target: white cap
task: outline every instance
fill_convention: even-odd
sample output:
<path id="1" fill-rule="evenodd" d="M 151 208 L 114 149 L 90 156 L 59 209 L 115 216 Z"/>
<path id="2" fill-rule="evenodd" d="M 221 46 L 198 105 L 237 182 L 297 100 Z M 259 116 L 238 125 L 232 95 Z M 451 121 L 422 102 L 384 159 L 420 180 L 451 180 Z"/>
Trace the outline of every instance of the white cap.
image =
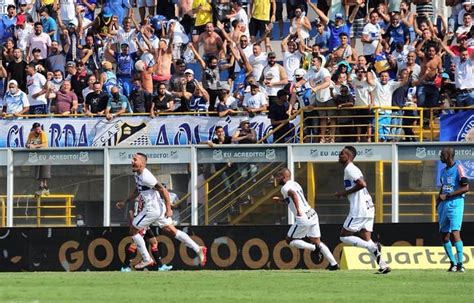
<path id="1" fill-rule="evenodd" d="M 300 68 L 299 68 L 295 70 L 294 73 L 295 78 L 296 76 L 303 77 L 306 75 L 306 71 L 304 69 Z"/>
<path id="2" fill-rule="evenodd" d="M 194 73 L 192 69 L 186 69 L 184 73 L 185 74 L 190 74 L 194 75 Z"/>

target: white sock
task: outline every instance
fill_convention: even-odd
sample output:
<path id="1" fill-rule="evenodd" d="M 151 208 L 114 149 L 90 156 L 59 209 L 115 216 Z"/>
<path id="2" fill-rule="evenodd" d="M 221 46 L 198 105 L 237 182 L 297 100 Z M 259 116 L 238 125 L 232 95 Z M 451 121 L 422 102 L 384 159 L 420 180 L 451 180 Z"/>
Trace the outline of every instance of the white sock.
<path id="1" fill-rule="evenodd" d="M 372 249 L 368 249 L 373 253 L 376 252 L 378 248 L 376 244 L 372 241 L 372 239 L 368 240 L 370 241 L 367 241 L 369 244 L 373 246 Z"/>
<path id="2" fill-rule="evenodd" d="M 381 268 L 383 268 L 387 267 L 387 263 L 382 259 L 380 251 L 379 253 L 378 251 L 379 255 L 375 256 L 375 259 L 376 261 L 380 267 Z M 373 250 L 370 252 L 375 253 L 378 249 L 378 248 L 376 244 L 370 239 L 368 242 L 370 244 L 374 246 Z"/>
<path id="3" fill-rule="evenodd" d="M 358 247 L 365 248 L 370 252 L 372 253 L 374 249 L 374 246 L 369 243 L 369 242 L 362 239 L 356 236 L 348 236 L 342 237 L 341 235 L 340 239 L 343 243 Z"/>
<path id="4" fill-rule="evenodd" d="M 190 238 L 188 234 L 185 233 L 180 230 L 177 230 L 177 232 L 175 238 L 180 241 L 182 242 L 188 247 L 192 249 L 197 253 L 200 251 L 200 248 L 198 244 Z"/>
<path id="5" fill-rule="evenodd" d="M 289 244 L 290 246 L 295 247 L 301 249 L 305 249 L 309 250 L 314 251 L 316 250 L 316 246 L 313 244 L 312 244 L 300 239 L 293 239 Z"/>
<path id="6" fill-rule="evenodd" d="M 322 242 L 320 242 L 319 247 L 321 252 L 326 259 L 330 264 L 332 266 L 337 265 L 337 263 L 333 255 L 327 246 Z"/>
<path id="7" fill-rule="evenodd" d="M 143 238 L 140 234 L 135 234 L 137 235 L 132 236 L 132 238 L 134 242 L 137 246 L 137 248 L 141 255 L 144 262 L 149 262 L 151 259 L 150 255 L 146 247 L 146 246 L 145 242 Z"/>

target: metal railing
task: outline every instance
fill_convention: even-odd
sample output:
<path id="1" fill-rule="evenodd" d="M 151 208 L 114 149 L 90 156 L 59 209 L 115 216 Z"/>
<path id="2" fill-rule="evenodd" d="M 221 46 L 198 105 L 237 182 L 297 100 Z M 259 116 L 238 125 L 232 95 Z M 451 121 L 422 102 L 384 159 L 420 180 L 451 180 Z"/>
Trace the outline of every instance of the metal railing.
<path id="1" fill-rule="evenodd" d="M 25 205 L 21 205 L 20 200 L 23 199 L 36 201 L 31 208 L 35 209 L 36 211 L 35 215 L 31 216 L 25 215 L 14 215 L 13 219 L 26 219 L 35 218 L 37 228 L 39 227 L 45 226 L 43 219 L 55 219 L 64 220 L 64 226 L 70 227 L 73 226 L 72 218 L 76 217 L 72 215 L 72 209 L 76 207 L 73 204 L 74 195 L 70 195 L 66 194 L 66 195 L 13 195 L 13 198 L 17 200 L 17 206 L 14 206 L 14 209 L 24 209 L 26 210 L 31 207 L 26 202 Z M 6 198 L 6 195 L 0 195 L 0 202 L 2 206 L 2 210 L 1 213 L 3 226 L 5 226 L 5 215 L 4 202 Z M 48 200 L 64 200 L 64 204 L 45 205 Z M 45 214 L 46 210 L 63 210 L 63 213 L 59 214 Z M 53 225 L 58 226 L 58 223 Z"/>

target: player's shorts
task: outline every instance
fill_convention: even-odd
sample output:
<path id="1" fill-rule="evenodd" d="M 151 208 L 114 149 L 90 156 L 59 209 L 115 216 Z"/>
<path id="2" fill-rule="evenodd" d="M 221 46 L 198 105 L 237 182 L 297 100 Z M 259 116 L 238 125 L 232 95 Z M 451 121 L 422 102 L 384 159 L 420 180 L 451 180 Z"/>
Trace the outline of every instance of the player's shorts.
<path id="1" fill-rule="evenodd" d="M 160 213 L 148 212 L 144 210 L 141 212 L 133 219 L 132 224 L 136 229 L 143 229 L 153 225 L 160 226 L 158 227 L 163 228 L 165 226 L 171 225 L 173 224 L 172 219 L 173 218 L 167 217 L 166 218 L 164 213 Z"/>
<path id="2" fill-rule="evenodd" d="M 317 214 L 314 215 L 316 216 L 312 218 L 311 222 L 307 222 L 296 220 L 296 222 L 292 225 L 288 231 L 287 236 L 290 238 L 296 239 L 300 239 L 305 237 L 320 238 L 321 236 L 319 221 Z"/>
<path id="3" fill-rule="evenodd" d="M 450 232 L 458 230 L 459 232 L 461 229 L 464 210 L 464 198 L 459 198 L 453 200 L 440 203 L 438 207 L 439 228 L 440 232 Z"/>
<path id="4" fill-rule="evenodd" d="M 370 232 L 374 231 L 373 230 L 374 218 L 372 217 L 361 218 L 348 216 L 345 221 L 343 225 L 344 229 L 345 229 L 352 232 L 358 232 L 364 229 Z"/>
<path id="5" fill-rule="evenodd" d="M 156 6 L 156 0 L 137 0 L 137 5 L 139 8 L 142 7 L 151 7 Z"/>

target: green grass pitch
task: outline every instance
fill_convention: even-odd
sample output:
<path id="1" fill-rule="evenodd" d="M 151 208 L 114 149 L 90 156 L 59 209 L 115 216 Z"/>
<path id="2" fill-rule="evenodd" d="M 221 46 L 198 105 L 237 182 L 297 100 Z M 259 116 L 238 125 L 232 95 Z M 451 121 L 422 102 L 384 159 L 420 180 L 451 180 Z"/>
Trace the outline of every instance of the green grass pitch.
<path id="1" fill-rule="evenodd" d="M 397 270 L 387 275 L 377 275 L 370 271 L 347 271 L 329 272 L 321 270 L 301 270 L 209 271 L 196 271 L 146 272 L 74 272 L 0 273 L 0 302 L 116 302 L 188 302 L 192 303 L 205 302 L 340 302 L 458 302 L 474 302 L 474 270 L 463 273 L 449 273 L 442 270 Z"/>

